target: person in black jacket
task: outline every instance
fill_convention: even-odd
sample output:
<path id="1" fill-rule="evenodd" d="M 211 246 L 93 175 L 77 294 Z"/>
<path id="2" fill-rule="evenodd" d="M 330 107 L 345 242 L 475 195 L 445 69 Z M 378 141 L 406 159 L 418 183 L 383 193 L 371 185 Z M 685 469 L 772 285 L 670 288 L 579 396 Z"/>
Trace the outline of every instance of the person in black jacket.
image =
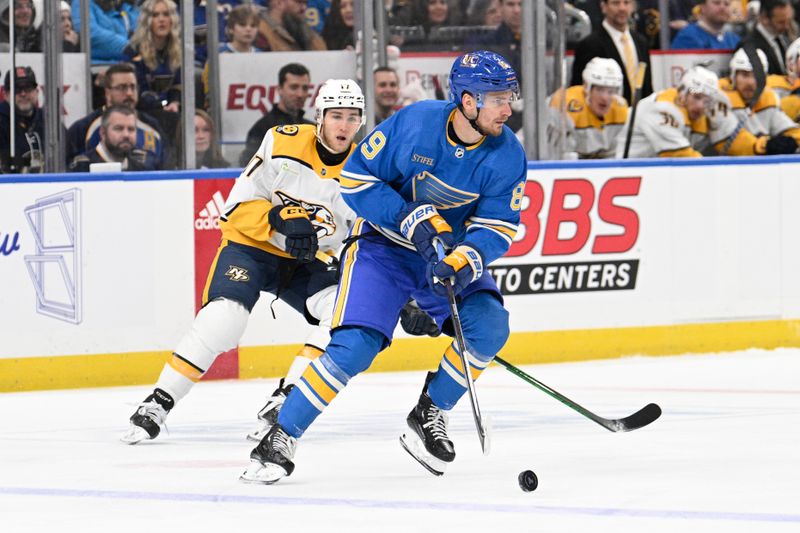
<path id="1" fill-rule="evenodd" d="M 762 51 L 766 54 L 768 61 L 768 74 L 786 75 L 785 52 L 792 40 L 788 35 L 790 31 L 794 12 L 793 7 L 790 0 L 762 0 L 760 3 L 758 21 L 752 31 L 742 40 L 737 48 L 741 48 L 749 44 Z"/>
<path id="2" fill-rule="evenodd" d="M 13 156 L 10 147 L 11 128 L 10 115 L 10 106 L 8 101 L 0 102 L 0 173 L 17 173 L 42 172 L 44 164 L 44 143 L 45 135 L 44 112 L 38 105 L 38 85 L 32 69 L 27 66 L 17 66 L 14 73 L 14 83 L 15 91 L 14 100 L 15 110 L 14 133 L 15 143 Z M 4 87 L 7 95 L 10 90 L 10 71 L 5 74 Z"/>
<path id="3" fill-rule="evenodd" d="M 303 118 L 305 102 L 310 97 L 310 74 L 306 67 L 298 63 L 290 63 L 282 67 L 279 72 L 279 85 L 278 89 L 279 101 L 251 127 L 247 134 L 246 145 L 239 159 L 240 166 L 244 166 L 258 149 L 267 131 L 274 126 L 290 124 L 309 124 L 313 123 Z"/>
<path id="4" fill-rule="evenodd" d="M 136 171 L 155 170 L 153 163 L 147 152 L 136 148 L 137 132 L 137 120 L 136 111 L 128 106 L 120 105 L 113 105 L 105 108 L 102 115 L 100 130 L 100 142 L 94 147 L 74 158 L 69 167 L 69 172 L 89 172 L 93 163 L 119 162 L 123 171 Z"/>
<path id="5" fill-rule="evenodd" d="M 652 93 L 652 82 L 649 52 L 645 38 L 630 27 L 629 22 L 634 9 L 634 0 L 601 0 L 600 4 L 604 15 L 603 23 L 589 35 L 578 43 L 572 68 L 571 85 L 582 85 L 582 72 L 590 60 L 595 57 L 613 58 L 620 66 L 624 74 L 623 97 L 631 104 L 637 66 L 639 62 L 644 62 L 647 66 L 641 95 L 642 99 Z"/>

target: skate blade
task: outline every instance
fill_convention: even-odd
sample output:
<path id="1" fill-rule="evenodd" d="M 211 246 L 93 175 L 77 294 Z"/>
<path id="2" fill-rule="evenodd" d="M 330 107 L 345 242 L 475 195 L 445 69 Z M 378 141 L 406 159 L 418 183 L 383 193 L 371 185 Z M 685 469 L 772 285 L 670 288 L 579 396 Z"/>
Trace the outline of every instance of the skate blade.
<path id="1" fill-rule="evenodd" d="M 446 472 L 447 463 L 433 456 L 425 450 L 424 445 L 419 437 L 413 432 L 402 433 L 399 439 L 402 447 L 411 456 L 430 473 L 436 476 L 441 476 Z"/>
<path id="2" fill-rule="evenodd" d="M 150 438 L 149 434 L 142 428 L 138 426 L 131 425 L 129 429 L 120 439 L 124 444 L 134 445 L 144 440 L 149 440 Z"/>
<path id="3" fill-rule="evenodd" d="M 278 465 L 270 463 L 263 464 L 257 461 L 251 461 L 251 463 L 238 479 L 241 483 L 270 485 L 287 476 L 286 470 Z"/>
<path id="4" fill-rule="evenodd" d="M 260 442 L 263 438 L 269 431 L 272 426 L 271 424 L 268 425 L 263 425 L 249 433 L 246 437 L 248 441 L 249 440 L 257 442 Z"/>

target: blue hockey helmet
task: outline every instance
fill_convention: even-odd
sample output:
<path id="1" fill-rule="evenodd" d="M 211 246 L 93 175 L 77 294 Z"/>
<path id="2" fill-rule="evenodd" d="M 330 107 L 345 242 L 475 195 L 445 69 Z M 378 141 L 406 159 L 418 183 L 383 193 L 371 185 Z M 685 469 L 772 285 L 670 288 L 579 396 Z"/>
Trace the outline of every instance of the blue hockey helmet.
<path id="1" fill-rule="evenodd" d="M 482 50 L 474 52 L 467 53 L 457 58 L 452 67 L 449 78 L 450 88 L 450 101 L 460 104 L 463 93 L 467 92 L 476 98 L 478 107 L 482 107 L 484 94 L 490 92 L 512 91 L 512 100 L 519 99 L 519 84 L 517 74 L 513 67 L 500 55 L 490 51 Z"/>

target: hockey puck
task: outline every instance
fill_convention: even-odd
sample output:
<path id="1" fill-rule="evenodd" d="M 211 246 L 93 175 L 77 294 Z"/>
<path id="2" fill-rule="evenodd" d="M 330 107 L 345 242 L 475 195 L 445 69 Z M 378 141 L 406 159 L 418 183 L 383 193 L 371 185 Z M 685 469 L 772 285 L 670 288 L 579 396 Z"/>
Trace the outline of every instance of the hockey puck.
<path id="1" fill-rule="evenodd" d="M 538 486 L 538 479 L 535 473 L 531 470 L 524 470 L 518 475 L 518 479 L 519 485 L 522 490 L 526 492 L 530 492 L 535 490 Z"/>

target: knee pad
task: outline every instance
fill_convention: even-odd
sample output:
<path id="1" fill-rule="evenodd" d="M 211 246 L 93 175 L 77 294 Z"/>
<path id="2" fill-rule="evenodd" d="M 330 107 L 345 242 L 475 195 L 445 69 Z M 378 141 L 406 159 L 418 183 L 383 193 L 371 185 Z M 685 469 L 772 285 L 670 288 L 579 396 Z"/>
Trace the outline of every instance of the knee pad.
<path id="1" fill-rule="evenodd" d="M 236 347 L 246 327 L 250 312 L 240 303 L 223 297 L 210 302 L 200 310 L 195 319 L 190 330 L 180 341 L 174 350 L 176 354 L 204 372 L 208 369 L 219 354 Z"/>
<path id="2" fill-rule="evenodd" d="M 368 368 L 384 344 L 385 338 L 383 334 L 374 329 L 366 327 L 340 327 L 333 331 L 332 336 L 325 353 L 321 358 L 331 362 L 346 375 L 351 378 Z"/>
<path id="3" fill-rule="evenodd" d="M 509 325 L 509 314 L 497 297 L 488 291 L 481 291 L 469 295 L 464 299 L 460 308 L 460 314 L 467 350 L 476 357 L 485 360 L 489 360 L 495 356 L 505 344 L 510 334 Z"/>

